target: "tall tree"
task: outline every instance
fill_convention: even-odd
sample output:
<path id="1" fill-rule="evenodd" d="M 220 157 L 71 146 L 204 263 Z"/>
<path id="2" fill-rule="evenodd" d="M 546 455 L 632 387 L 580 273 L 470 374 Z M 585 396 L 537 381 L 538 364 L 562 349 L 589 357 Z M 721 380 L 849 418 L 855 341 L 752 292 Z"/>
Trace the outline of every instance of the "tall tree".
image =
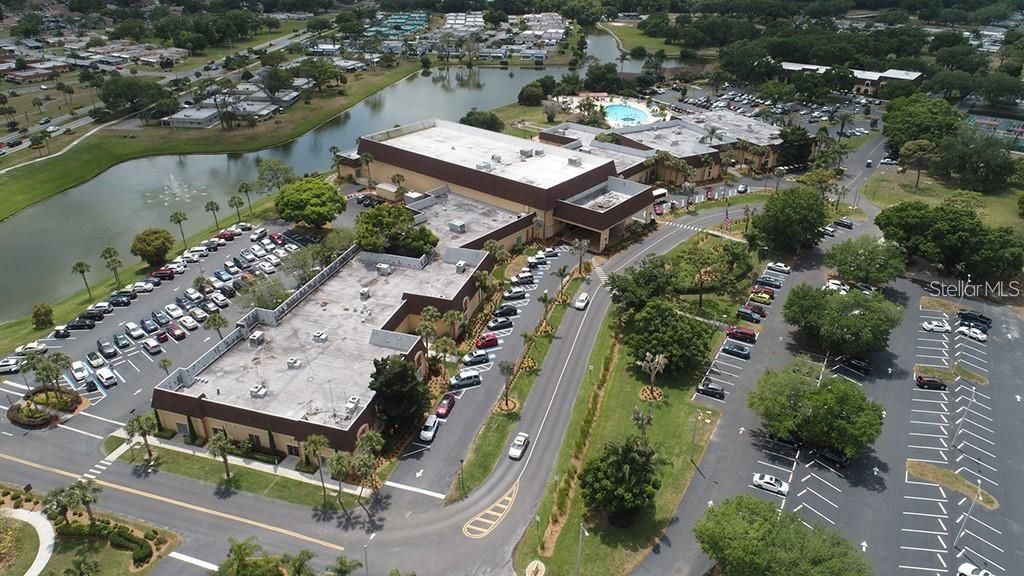
<path id="1" fill-rule="evenodd" d="M 237 218 L 236 222 L 241 222 L 241 218 L 240 211 L 241 207 L 245 206 L 245 202 L 243 200 L 239 195 L 235 194 L 230 197 L 228 201 L 228 206 L 235 209 Z"/>
<path id="2" fill-rule="evenodd" d="M 121 283 L 119 276 L 119 269 L 123 264 L 119 256 L 119 252 L 112 246 L 106 246 L 101 253 L 101 257 L 103 260 L 106 268 L 114 274 L 116 284 L 120 287 Z"/>
<path id="3" fill-rule="evenodd" d="M 83 261 L 79 261 L 73 264 L 71 272 L 80 275 L 86 287 L 90 300 L 92 297 L 91 288 L 85 275 L 90 272 L 91 268 L 89 264 Z"/>
<path id="4" fill-rule="evenodd" d="M 181 211 L 174 211 L 170 216 L 170 221 L 172 224 L 176 224 L 179 228 L 183 243 L 183 245 L 187 245 L 187 240 L 183 228 L 183 222 L 188 221 L 188 216 L 185 212 Z"/>
<path id="5" fill-rule="evenodd" d="M 425 408 L 428 401 L 428 393 L 425 385 L 417 374 L 415 365 L 400 356 L 395 355 L 374 359 L 374 370 L 371 376 L 369 388 L 377 393 L 376 409 L 378 417 L 392 430 L 414 421 Z"/>
<path id="6" fill-rule="evenodd" d="M 260 192 L 264 194 L 276 192 L 281 189 L 284 185 L 294 182 L 297 178 L 291 166 L 282 160 L 272 159 L 260 159 L 257 168 L 257 185 Z"/>
<path id="7" fill-rule="evenodd" d="M 296 554 L 284 554 L 281 559 L 281 563 L 289 576 L 318 576 L 319 572 L 312 567 L 311 562 L 315 556 L 310 550 L 302 549 Z"/>
<path id="8" fill-rule="evenodd" d="M 216 331 L 220 340 L 223 340 L 222 328 L 226 328 L 231 324 L 220 314 L 210 314 L 206 321 L 204 323 L 204 329 L 211 330 L 211 329 Z"/>
<path id="9" fill-rule="evenodd" d="M 509 402 L 509 393 L 512 385 L 516 367 L 512 361 L 506 360 L 500 360 L 498 364 L 499 371 L 502 377 L 503 385 L 503 400 L 505 408 L 510 408 L 511 406 Z"/>
<path id="10" fill-rule="evenodd" d="M 606 443 L 600 456 L 590 460 L 584 465 L 580 477 L 580 489 L 583 501 L 589 510 L 607 513 L 612 524 L 619 527 L 630 526 L 637 513 L 653 504 L 656 493 L 661 487 L 659 469 L 667 462 L 639 436 L 630 436 L 621 443 L 613 441 Z"/>
<path id="11" fill-rule="evenodd" d="M 318 177 L 311 177 L 302 179 L 285 185 L 281 188 L 275 201 L 275 207 L 282 218 L 288 222 L 297 223 L 302 223 L 315 228 L 320 228 L 332 221 L 346 209 L 346 199 L 334 185 Z"/>
<path id="12" fill-rule="evenodd" d="M 679 314 L 668 301 L 660 298 L 650 301 L 637 313 L 628 320 L 623 340 L 635 361 L 645 359 L 648 353 L 653 356 L 664 355 L 668 361 L 666 372 L 677 376 L 695 367 L 706 359 L 710 344 L 711 329 L 707 324 Z"/>
<path id="13" fill-rule="evenodd" d="M 215 227 L 219 227 L 219 220 L 216 213 L 220 210 L 220 204 L 212 199 L 205 204 L 204 209 L 207 212 L 212 214 L 215 221 Z"/>
<path id="14" fill-rule="evenodd" d="M 825 264 L 837 270 L 842 278 L 877 286 L 887 283 L 902 274 L 906 268 L 905 254 L 897 245 L 869 235 L 864 235 L 833 245 L 825 254 Z"/>
<path id="15" fill-rule="evenodd" d="M 327 493 L 323 470 L 322 452 L 329 447 L 329 443 L 326 437 L 318 434 L 314 434 L 307 437 L 304 446 L 304 452 L 307 463 L 315 463 L 318 469 L 322 487 L 323 503 L 325 507 L 327 503 Z"/>
<path id="16" fill-rule="evenodd" d="M 250 195 L 253 190 L 253 186 L 251 182 L 245 181 L 240 183 L 238 187 L 238 193 L 244 195 L 246 199 L 249 208 L 250 216 L 254 213 L 253 212 Z"/>
<path id="17" fill-rule="evenodd" d="M 578 262 L 577 271 L 582 274 L 584 258 L 589 248 L 590 243 L 589 240 L 582 238 L 574 239 L 571 245 L 571 251 L 578 256 Z"/>
<path id="18" fill-rule="evenodd" d="M 336 558 L 335 562 L 327 568 L 327 576 L 351 576 L 358 570 L 363 567 L 363 564 L 357 560 L 350 559 L 342 555 Z"/>
<path id="19" fill-rule="evenodd" d="M 807 187 L 792 187 L 780 191 L 769 197 L 761 213 L 753 216 L 751 231 L 748 235 L 754 246 L 764 246 L 781 253 L 792 254 L 815 245 L 821 238 L 820 229 L 829 221 L 825 201 L 819 192 Z"/>
<path id="20" fill-rule="evenodd" d="M 94 524 L 95 520 L 92 506 L 97 500 L 99 495 L 102 491 L 102 487 L 97 484 L 94 479 L 80 479 L 72 484 L 68 490 L 69 496 L 74 500 L 76 504 L 85 508 L 87 517 L 90 524 Z"/>
<path id="21" fill-rule="evenodd" d="M 148 439 L 149 435 L 154 434 L 158 428 L 155 416 L 152 412 L 147 412 L 140 414 L 136 413 L 126 422 L 125 431 L 131 438 L 139 435 L 142 439 L 146 450 L 148 459 L 153 460 L 154 458 L 151 446 Z"/>
<path id="22" fill-rule="evenodd" d="M 360 161 L 366 169 L 367 186 L 371 189 L 373 189 L 375 185 L 371 175 L 370 166 L 375 160 L 375 159 L 372 153 L 367 152 L 360 154 Z"/>
<path id="23" fill-rule="evenodd" d="M 900 149 L 900 163 L 916 171 L 915 189 L 919 187 L 921 171 L 930 165 L 937 157 L 935 144 L 929 140 L 921 139 L 908 141 Z"/>
<path id="24" fill-rule="evenodd" d="M 232 479 L 228 462 L 228 458 L 233 448 L 232 442 L 224 432 L 218 430 L 208 439 L 207 448 L 211 455 L 222 460 L 225 472 L 225 478 L 228 480 Z M 215 314 L 210 316 L 220 316 Z"/>

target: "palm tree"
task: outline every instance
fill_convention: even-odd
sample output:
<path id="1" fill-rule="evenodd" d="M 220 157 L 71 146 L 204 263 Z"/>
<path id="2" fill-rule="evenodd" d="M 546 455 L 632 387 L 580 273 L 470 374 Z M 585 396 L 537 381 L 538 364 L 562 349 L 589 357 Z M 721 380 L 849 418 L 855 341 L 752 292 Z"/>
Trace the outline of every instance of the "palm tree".
<path id="1" fill-rule="evenodd" d="M 649 387 L 653 390 L 655 386 L 655 381 L 658 375 L 664 370 L 668 363 L 668 358 L 663 354 L 652 355 L 650 352 L 647 352 L 644 359 L 634 362 L 638 367 L 649 376 L 650 380 Z"/>
<path id="2" fill-rule="evenodd" d="M 100 566 L 98 562 L 89 558 L 84 551 L 79 550 L 74 558 L 71 566 L 62 572 L 62 576 L 92 576 L 100 572 Z"/>
<path id="3" fill-rule="evenodd" d="M 69 494 L 75 500 L 77 504 L 84 507 L 90 524 L 94 523 L 94 516 L 92 506 L 97 500 L 98 494 L 102 492 L 102 487 L 96 484 L 93 479 L 89 479 L 81 480 L 81 479 L 71 485 L 69 489 Z"/>
<path id="4" fill-rule="evenodd" d="M 510 407 L 508 397 L 513 380 L 511 379 L 515 373 L 515 364 L 508 360 L 503 360 L 498 363 L 498 367 L 504 381 L 503 394 L 503 401 L 506 408 Z"/>
<path id="5" fill-rule="evenodd" d="M 36 97 L 32 99 L 32 105 L 37 108 L 40 114 L 44 111 L 42 107 L 44 102 L 40 97 Z"/>
<path id="6" fill-rule="evenodd" d="M 338 163 L 338 155 L 340 152 L 340 148 L 337 146 L 332 146 L 328 149 L 331 156 L 331 163 L 332 167 L 337 167 Z"/>
<path id="7" fill-rule="evenodd" d="M 441 318 L 441 314 L 437 308 L 433 306 L 425 306 L 420 313 L 420 324 L 417 328 L 417 332 L 425 341 L 425 345 L 429 350 L 430 339 L 436 337 L 436 324 Z"/>
<path id="8" fill-rule="evenodd" d="M 454 340 L 457 336 L 458 329 L 464 319 L 463 315 L 460 311 L 453 309 L 445 312 L 442 317 L 442 321 L 448 325 L 450 329 L 451 338 Z"/>
<path id="9" fill-rule="evenodd" d="M 553 299 L 546 291 L 537 297 L 537 301 L 541 303 L 544 307 L 544 311 L 545 317 L 549 311 L 549 307 L 553 300 Z"/>
<path id="10" fill-rule="evenodd" d="M 216 573 L 228 576 L 245 576 L 250 573 L 251 569 L 252 557 L 258 555 L 263 555 L 263 549 L 257 542 L 255 537 L 251 536 L 241 541 L 229 537 L 229 550 L 227 558 Z"/>
<path id="11" fill-rule="evenodd" d="M 222 460 L 224 466 L 226 479 L 229 480 L 231 479 L 230 469 L 228 463 L 228 456 L 233 446 L 230 440 L 223 431 L 217 430 L 209 440 L 207 447 L 211 455 Z"/>
<path id="12" fill-rule="evenodd" d="M 305 443 L 303 451 L 305 459 L 308 465 L 312 457 L 317 466 L 322 487 L 323 503 L 326 507 L 327 501 L 326 487 L 323 472 L 322 452 L 329 447 L 329 441 L 322 435 L 314 434 L 307 437 Z"/>
<path id="13" fill-rule="evenodd" d="M 779 167 L 775 169 L 774 174 L 776 178 L 775 192 L 777 193 L 782 179 L 783 179 L 787 172 L 784 168 Z"/>
<path id="14" fill-rule="evenodd" d="M 367 152 L 360 155 L 360 161 L 365 165 L 367 174 L 367 186 L 373 190 L 373 182 L 371 176 L 370 166 L 375 160 L 374 156 L 371 153 Z"/>
<path id="15" fill-rule="evenodd" d="M 236 194 L 231 196 L 228 201 L 228 207 L 236 209 L 237 222 L 241 222 L 240 208 L 246 204 L 241 197 Z"/>
<path id="16" fill-rule="evenodd" d="M 718 127 L 711 125 L 707 126 L 705 134 L 700 140 L 701 143 L 708 143 L 713 144 L 715 139 L 720 137 L 721 131 Z"/>
<path id="17" fill-rule="evenodd" d="M 569 269 L 567 265 L 563 265 L 556 269 L 554 273 L 556 277 L 558 277 L 561 282 L 560 283 L 564 282 L 565 278 L 569 276 Z"/>
<path id="18" fill-rule="evenodd" d="M 220 206 L 215 200 L 210 200 L 205 204 L 204 209 L 207 212 L 211 212 L 215 220 L 215 227 L 219 227 L 219 221 L 216 213 L 220 210 Z"/>
<path id="19" fill-rule="evenodd" d="M 248 204 L 250 215 L 254 214 L 253 212 L 250 195 L 253 190 L 252 183 L 246 181 L 239 184 L 238 189 L 238 193 L 244 195 Z"/>
<path id="20" fill-rule="evenodd" d="M 398 173 L 396 173 L 391 176 L 390 180 L 397 188 L 402 189 L 404 188 L 403 184 L 405 180 L 405 175 Z"/>
<path id="21" fill-rule="evenodd" d="M 286 554 L 282 556 L 281 562 L 287 571 L 288 576 L 317 576 L 319 573 L 309 564 L 314 557 L 314 555 L 310 550 L 302 549 L 295 555 Z"/>
<path id="22" fill-rule="evenodd" d="M 172 361 L 167 358 L 162 358 L 158 364 L 161 369 L 165 371 L 165 375 L 169 375 L 169 370 L 172 366 Z"/>
<path id="23" fill-rule="evenodd" d="M 624 66 L 624 62 L 629 60 L 629 56 L 624 52 L 620 52 L 617 59 L 620 64 L 620 73 L 622 73 Z"/>
<path id="24" fill-rule="evenodd" d="M 350 576 L 364 566 L 360 561 L 350 559 L 344 556 L 339 556 L 332 565 L 327 568 L 326 576 Z"/>
<path id="25" fill-rule="evenodd" d="M 838 136 L 841 140 L 845 134 L 845 127 L 853 118 L 853 114 L 847 111 L 841 111 L 837 117 L 840 123 L 840 127 Z"/>
<path id="26" fill-rule="evenodd" d="M 170 216 L 170 222 L 174 224 L 178 225 L 181 236 L 184 244 L 188 244 L 183 230 L 183 222 L 188 220 L 188 217 L 186 213 L 181 211 L 174 211 Z"/>
<path id="27" fill-rule="evenodd" d="M 119 276 L 119 269 L 123 264 L 119 257 L 119 252 L 112 246 L 106 246 L 101 252 L 101 257 L 104 261 L 106 268 L 114 273 L 116 285 L 120 286 L 121 282 Z"/>
<path id="28" fill-rule="evenodd" d="M 157 428 L 155 416 L 152 412 L 148 412 L 141 414 L 135 414 L 125 423 L 125 432 L 129 435 L 129 439 L 135 436 L 141 436 L 146 450 L 148 459 L 153 460 L 153 454 L 151 446 L 148 440 L 148 436 L 156 432 Z"/>
<path id="29" fill-rule="evenodd" d="M 91 289 L 85 275 L 90 272 L 91 268 L 89 264 L 83 261 L 79 261 L 72 265 L 71 273 L 79 274 L 85 284 L 90 300 L 92 297 Z"/>
<path id="30" fill-rule="evenodd" d="M 571 249 L 573 253 L 578 255 L 579 261 L 577 269 L 582 274 L 582 266 L 584 257 L 589 247 L 589 240 L 580 238 L 573 241 L 571 245 Z"/>
<path id="31" fill-rule="evenodd" d="M 339 483 L 339 489 L 337 493 L 337 501 L 342 507 L 346 514 L 348 513 L 342 498 L 342 491 L 340 485 L 352 472 L 353 466 L 353 457 L 352 453 L 341 451 L 336 451 L 329 462 L 331 476 L 338 479 Z"/>
<path id="32" fill-rule="evenodd" d="M 212 329 L 216 330 L 220 339 L 223 340 L 222 329 L 228 327 L 229 325 L 228 321 L 220 314 L 210 314 L 204 324 L 204 329 Z"/>
<path id="33" fill-rule="evenodd" d="M 525 350 L 524 353 L 529 350 L 530 347 L 536 339 L 536 335 L 530 331 L 526 331 L 520 335 L 523 341 Z"/>
<path id="34" fill-rule="evenodd" d="M 48 491 L 43 498 L 43 502 L 44 510 L 49 514 L 57 514 L 65 517 L 66 523 L 70 525 L 70 520 L 68 516 L 74 496 L 69 493 L 70 489 L 67 487 L 58 487 Z"/>
<path id="35" fill-rule="evenodd" d="M 443 359 L 446 359 L 449 355 L 453 354 L 458 350 L 455 341 L 451 338 L 447 336 L 442 336 L 435 339 L 434 346 L 435 353 Z"/>

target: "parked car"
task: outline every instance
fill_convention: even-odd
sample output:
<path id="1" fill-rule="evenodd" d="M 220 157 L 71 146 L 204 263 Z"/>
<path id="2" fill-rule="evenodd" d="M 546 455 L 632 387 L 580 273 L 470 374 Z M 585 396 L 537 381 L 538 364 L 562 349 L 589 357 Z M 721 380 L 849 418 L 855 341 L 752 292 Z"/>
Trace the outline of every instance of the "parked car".
<path id="1" fill-rule="evenodd" d="M 232 282 L 233 278 L 232 274 L 231 274 L 225 270 L 214 270 L 214 276 L 219 280 L 223 282 Z"/>
<path id="2" fill-rule="evenodd" d="M 153 320 L 149 318 L 143 318 L 140 322 L 141 329 L 148 334 L 152 334 L 158 332 L 160 329 L 159 325 Z"/>
<path id="3" fill-rule="evenodd" d="M 482 380 L 479 372 L 471 369 L 461 371 L 450 379 L 449 384 L 450 389 L 458 389 L 481 384 Z"/>
<path id="4" fill-rule="evenodd" d="M 746 308 L 741 306 L 737 310 L 736 314 L 737 318 L 756 324 L 760 324 L 762 317 L 758 314 L 757 314 Z"/>
<path id="5" fill-rule="evenodd" d="M 528 272 L 521 272 L 515 276 L 511 280 L 512 286 L 522 286 L 531 285 L 535 283 L 535 279 L 532 273 Z"/>
<path id="6" fill-rule="evenodd" d="M 73 361 L 70 368 L 72 378 L 77 382 L 84 382 L 89 373 L 88 369 L 84 363 L 80 361 Z"/>
<path id="7" fill-rule="evenodd" d="M 869 376 L 873 370 L 872 364 L 868 361 L 861 358 L 849 357 L 842 357 L 839 364 L 864 376 Z"/>
<path id="8" fill-rule="evenodd" d="M 821 227 L 820 232 L 824 235 L 822 236 L 834 237 L 836 232 L 834 228 L 830 226 L 826 226 L 822 228 Z"/>
<path id="9" fill-rule="evenodd" d="M 105 315 L 113 312 L 114 308 L 109 302 L 99 302 L 90 306 L 89 310 L 97 311 Z"/>
<path id="10" fill-rule="evenodd" d="M 940 390 L 947 390 L 948 386 L 946 382 L 938 378 L 929 376 L 917 375 L 915 379 L 916 386 L 923 389 Z"/>
<path id="11" fill-rule="evenodd" d="M 180 326 L 190 331 L 198 329 L 199 325 L 196 321 L 192 316 L 187 315 L 180 318 L 177 322 Z"/>
<path id="12" fill-rule="evenodd" d="M 757 304 L 753 304 L 749 302 L 741 307 L 759 316 L 763 319 L 768 317 L 768 313 L 767 309 L 762 306 Z"/>
<path id="13" fill-rule="evenodd" d="M 752 344 L 756 343 L 757 337 L 757 333 L 750 329 L 737 326 L 731 326 L 726 331 L 727 337 L 736 340 Z"/>
<path id="14" fill-rule="evenodd" d="M 260 228 L 253 231 L 250 235 L 250 242 L 257 242 L 261 240 L 267 236 L 267 230 L 263 228 Z"/>
<path id="15" fill-rule="evenodd" d="M 207 300 L 201 303 L 199 307 L 208 314 L 216 314 L 220 312 L 220 307 L 211 300 Z"/>
<path id="16" fill-rule="evenodd" d="M 111 297 L 108 301 L 112 306 L 117 307 L 128 307 L 131 303 L 131 298 L 126 295 L 116 295 Z"/>
<path id="17" fill-rule="evenodd" d="M 109 341 L 97 340 L 97 348 L 99 352 L 103 357 L 108 359 L 116 357 L 119 353 L 117 348 Z"/>
<path id="18" fill-rule="evenodd" d="M 589 293 L 583 292 L 578 295 L 572 306 L 578 310 L 584 310 L 587 306 L 589 302 Z"/>
<path id="19" fill-rule="evenodd" d="M 751 356 L 749 347 L 738 344 L 731 343 L 727 343 L 722 346 L 721 352 L 739 358 L 749 360 Z"/>
<path id="20" fill-rule="evenodd" d="M 8 357 L 0 360 L 0 374 L 10 374 L 20 372 L 27 361 L 24 357 Z"/>
<path id="21" fill-rule="evenodd" d="M 65 325 L 59 325 L 54 327 L 54 330 L 51 336 L 53 338 L 61 339 L 68 338 L 72 335 L 70 331 Z"/>
<path id="22" fill-rule="evenodd" d="M 257 266 L 258 270 L 263 273 L 268 275 L 276 273 L 275 267 L 268 262 L 262 260 Z"/>
<path id="23" fill-rule="evenodd" d="M 45 354 L 48 350 L 47 344 L 39 341 L 34 341 L 18 347 L 14 350 L 14 355 L 19 356 L 24 356 Z"/>
<path id="24" fill-rule="evenodd" d="M 156 310 L 151 313 L 151 317 L 156 324 L 160 326 L 166 326 L 171 322 L 171 318 L 167 314 L 160 310 Z M 143 326 L 145 330 L 145 325 L 143 325 Z"/>
<path id="25" fill-rule="evenodd" d="M 98 368 L 103 366 L 106 364 L 106 360 L 98 352 L 89 352 L 86 356 L 86 360 L 90 367 L 94 368 Z"/>
<path id="26" fill-rule="evenodd" d="M 510 317 L 514 317 L 518 315 L 519 311 L 517 307 L 506 304 L 503 304 L 494 311 L 493 315 L 499 318 Z"/>
<path id="27" fill-rule="evenodd" d="M 725 391 L 722 386 L 709 380 L 705 380 L 697 386 L 697 393 L 722 400 L 725 400 Z"/>
<path id="28" fill-rule="evenodd" d="M 217 239 L 222 239 L 226 241 L 233 241 L 235 237 L 234 233 L 228 230 L 221 230 L 217 235 Z"/>
<path id="29" fill-rule="evenodd" d="M 519 432 L 516 436 L 511 445 L 508 452 L 509 458 L 513 460 L 520 460 L 525 453 L 530 443 L 530 435 L 524 432 Z"/>
<path id="30" fill-rule="evenodd" d="M 847 229 L 854 229 L 854 222 L 848 218 L 844 218 L 836 219 L 833 223 L 833 225 Z"/>
<path id="31" fill-rule="evenodd" d="M 513 327 L 513 322 L 511 318 L 503 317 L 505 318 L 495 318 L 491 320 L 487 324 L 487 330 L 501 330 L 508 329 Z"/>
<path id="32" fill-rule="evenodd" d="M 945 320 L 924 321 L 921 325 L 922 330 L 930 332 L 947 333 L 951 332 L 952 328 Z"/>
<path id="33" fill-rule="evenodd" d="M 197 303 L 203 301 L 204 297 L 201 293 L 194 288 L 189 288 L 185 290 L 185 296 L 192 301 Z"/>
<path id="34" fill-rule="evenodd" d="M 186 338 L 187 334 L 185 330 L 182 327 L 175 323 L 172 323 L 167 326 L 166 331 L 168 335 L 178 341 L 184 340 Z"/>
<path id="35" fill-rule="evenodd" d="M 241 273 L 241 269 L 234 262 L 230 261 L 226 261 L 224 266 L 224 270 L 229 276 L 233 278 L 233 276 Z M 245 266 L 248 267 L 248 264 Z"/>
<path id="36" fill-rule="evenodd" d="M 957 311 L 957 316 L 960 321 L 968 321 L 979 322 L 991 326 L 992 322 L 991 318 L 981 313 L 971 310 L 962 309 Z"/>
<path id="37" fill-rule="evenodd" d="M 453 409 L 456 402 L 456 397 L 452 394 L 448 393 L 442 398 L 435 410 L 435 415 L 439 418 L 447 418 Z"/>
<path id="38" fill-rule="evenodd" d="M 489 348 L 497 346 L 499 342 L 497 335 L 492 333 L 488 333 L 482 335 L 476 339 L 475 344 L 476 348 Z"/>
<path id="39" fill-rule="evenodd" d="M 117 386 L 118 380 L 114 373 L 110 367 L 104 367 L 96 370 L 96 377 L 99 381 L 101 385 L 107 388 Z"/>
<path id="40" fill-rule="evenodd" d="M 960 565 L 957 570 L 957 576 L 994 576 L 993 572 L 981 568 L 969 562 L 965 562 Z"/>
<path id="41" fill-rule="evenodd" d="M 274 245 L 280 246 L 285 245 L 286 241 L 285 237 L 280 232 L 274 232 L 269 235 L 269 238 Z"/>
<path id="42" fill-rule="evenodd" d="M 225 308 L 229 306 L 230 302 L 222 293 L 218 292 L 214 292 L 209 298 L 217 307 L 221 308 Z"/>
<path id="43" fill-rule="evenodd" d="M 771 475 L 758 473 L 754 473 L 752 481 L 753 485 L 758 488 L 783 496 L 788 494 L 789 487 L 788 483 Z"/>
<path id="44" fill-rule="evenodd" d="M 791 274 L 791 267 L 781 262 L 772 262 L 767 265 L 767 269 L 776 272 L 784 274 Z"/>
<path id="45" fill-rule="evenodd" d="M 763 293 L 758 293 L 757 292 L 749 294 L 749 300 L 761 304 L 770 305 L 772 301 L 770 297 Z"/>
<path id="46" fill-rule="evenodd" d="M 955 330 L 956 334 L 966 336 L 973 340 L 980 342 L 987 342 L 987 334 L 981 330 L 975 327 L 962 325 Z"/>
<path id="47" fill-rule="evenodd" d="M 775 290 L 769 287 L 761 285 L 754 285 L 751 290 L 752 293 L 761 294 L 765 295 L 772 300 L 776 297 Z"/>
<path id="48" fill-rule="evenodd" d="M 514 300 L 521 299 L 525 298 L 527 294 L 526 291 L 519 287 L 512 287 L 502 293 L 505 300 Z"/>
<path id="49" fill-rule="evenodd" d="M 491 361 L 488 353 L 484 350 L 475 350 L 463 356 L 462 360 L 462 364 L 466 366 L 474 366 L 487 363 Z"/>
<path id="50" fill-rule="evenodd" d="M 144 293 L 149 293 L 153 291 L 155 287 L 150 283 L 141 281 L 135 283 L 130 286 L 134 291 Z"/>
<path id="51" fill-rule="evenodd" d="M 102 321 L 104 317 L 104 313 L 102 311 L 90 308 L 82 312 L 78 317 L 95 321 Z"/>
<path id="52" fill-rule="evenodd" d="M 113 335 L 113 341 L 115 346 L 120 349 L 128 349 L 131 345 L 131 340 L 124 334 L 118 333 Z"/>
<path id="53" fill-rule="evenodd" d="M 189 311 L 189 314 L 197 321 L 201 323 L 205 321 L 208 317 L 208 313 L 199 307 L 195 307 Z"/>
<path id="54" fill-rule="evenodd" d="M 772 276 L 763 275 L 758 278 L 759 279 L 755 282 L 760 285 L 767 286 L 774 289 L 782 289 L 782 282 L 778 279 Z"/>
<path id="55" fill-rule="evenodd" d="M 80 317 L 69 322 L 64 326 L 69 330 L 92 330 L 95 326 L 95 321 L 85 318 Z"/>
<path id="56" fill-rule="evenodd" d="M 173 280 L 175 276 L 175 272 L 169 268 L 163 267 L 153 272 L 153 276 L 162 280 Z"/>
<path id="57" fill-rule="evenodd" d="M 133 339 L 138 340 L 146 337 L 146 332 L 141 328 L 139 324 L 133 322 L 129 322 L 124 325 L 124 330 L 127 335 Z"/>
<path id="58" fill-rule="evenodd" d="M 143 341 L 142 345 L 145 351 L 153 356 L 162 352 L 162 348 L 159 343 L 155 338 L 148 338 Z"/>

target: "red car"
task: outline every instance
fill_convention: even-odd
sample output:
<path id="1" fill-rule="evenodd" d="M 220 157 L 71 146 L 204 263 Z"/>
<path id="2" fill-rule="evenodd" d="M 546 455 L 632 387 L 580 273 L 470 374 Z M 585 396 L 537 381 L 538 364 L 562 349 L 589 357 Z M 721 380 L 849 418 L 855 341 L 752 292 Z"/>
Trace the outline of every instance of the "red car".
<path id="1" fill-rule="evenodd" d="M 435 411 L 435 415 L 440 418 L 446 418 L 451 412 L 456 402 L 455 396 L 451 394 L 446 394 L 440 402 Z"/>
<path id="2" fill-rule="evenodd" d="M 165 330 L 161 330 L 154 334 L 155 338 L 160 342 L 167 342 L 169 338 L 168 332 Z"/>
<path id="3" fill-rule="evenodd" d="M 767 287 L 758 285 L 752 288 L 752 293 L 761 293 L 766 295 L 770 298 L 774 300 L 775 296 L 775 292 L 774 289 Z"/>
<path id="4" fill-rule="evenodd" d="M 158 278 L 162 280 L 173 280 L 175 276 L 174 271 L 169 268 L 164 267 L 157 270 L 152 273 L 152 276 Z"/>
<path id="5" fill-rule="evenodd" d="M 173 338 L 178 341 L 185 339 L 186 335 L 186 331 L 176 323 L 172 323 L 167 326 L 166 332 Z"/>
<path id="6" fill-rule="evenodd" d="M 745 305 L 744 304 L 744 308 L 764 318 L 768 317 L 768 312 L 764 307 L 753 303 L 749 303 Z"/>
<path id="7" fill-rule="evenodd" d="M 225 230 L 218 233 L 216 237 L 227 241 L 231 241 L 236 237 L 231 231 Z"/>
<path id="8" fill-rule="evenodd" d="M 757 333 L 752 330 L 745 328 L 736 326 L 732 326 L 727 329 L 726 333 L 728 337 L 736 340 L 753 344 L 756 343 L 757 337 Z"/>
<path id="9" fill-rule="evenodd" d="M 481 336 L 476 339 L 475 344 L 476 348 L 487 348 L 494 347 L 498 345 L 498 339 L 497 335 L 492 333 L 488 333 Z"/>
<path id="10" fill-rule="evenodd" d="M 286 240 L 282 233 L 275 232 L 270 234 L 270 240 L 276 245 L 281 246 L 286 243 Z"/>
<path id="11" fill-rule="evenodd" d="M 664 215 L 664 205 L 659 203 L 654 205 L 654 210 L 655 214 L 659 216 Z"/>

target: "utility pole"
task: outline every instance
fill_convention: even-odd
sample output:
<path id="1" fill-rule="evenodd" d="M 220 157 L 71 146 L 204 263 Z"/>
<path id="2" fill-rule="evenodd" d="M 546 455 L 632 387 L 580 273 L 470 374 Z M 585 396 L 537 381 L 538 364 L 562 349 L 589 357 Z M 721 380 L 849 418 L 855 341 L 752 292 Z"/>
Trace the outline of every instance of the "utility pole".
<path id="1" fill-rule="evenodd" d="M 577 554 L 575 572 L 575 576 L 579 576 L 580 572 L 583 549 L 583 540 L 584 536 L 589 536 L 589 532 L 585 528 L 582 520 L 579 525 L 579 533 Z"/>
<path id="2" fill-rule="evenodd" d="M 978 491 L 977 496 L 973 499 L 966 516 L 963 521 L 952 546 L 956 548 L 959 540 L 965 530 L 967 521 L 969 521 L 974 507 L 977 501 L 981 499 L 981 479 L 979 479 L 977 485 Z"/>
<path id="3" fill-rule="evenodd" d="M 364 555 L 364 565 L 366 576 L 369 576 L 370 572 L 369 573 L 368 552 L 368 547 L 375 537 L 377 533 L 373 532 L 369 537 L 368 541 L 363 545 Z"/>

